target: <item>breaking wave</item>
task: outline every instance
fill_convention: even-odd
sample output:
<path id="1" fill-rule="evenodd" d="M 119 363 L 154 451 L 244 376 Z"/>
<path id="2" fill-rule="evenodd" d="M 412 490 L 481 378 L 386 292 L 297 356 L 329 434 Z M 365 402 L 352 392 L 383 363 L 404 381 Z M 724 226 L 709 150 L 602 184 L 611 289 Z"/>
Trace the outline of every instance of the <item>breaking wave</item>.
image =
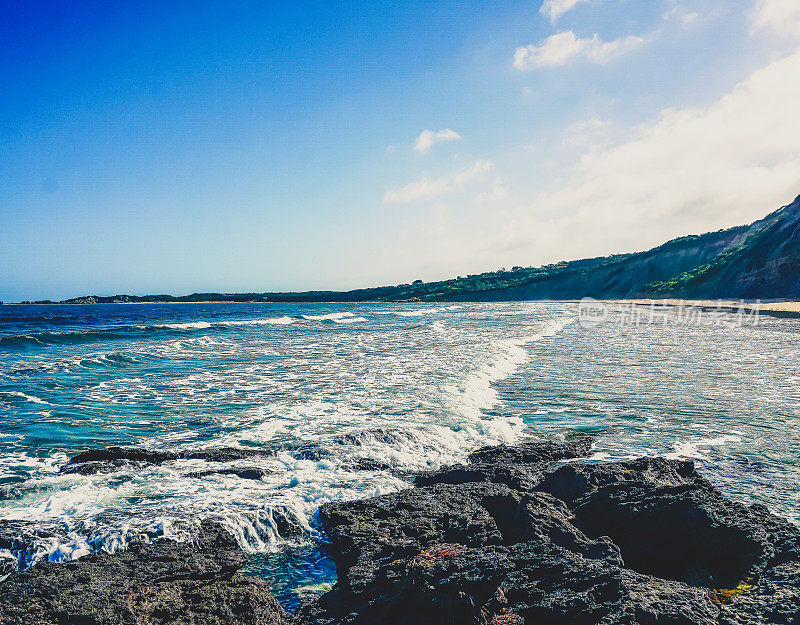
<path id="1" fill-rule="evenodd" d="M 212 329 L 224 330 L 229 328 L 253 326 L 288 325 L 294 321 L 290 316 L 282 316 L 274 318 L 233 320 L 200 321 L 190 322 L 146 325 L 136 324 L 99 329 L 37 332 L 0 336 L 0 346 L 12 348 L 43 347 L 41 346 L 80 344 L 104 341 L 115 341 L 156 336 L 182 335 Z"/>
<path id="2" fill-rule="evenodd" d="M 0 475 L 13 485 L 0 492 L 0 520 L 21 524 L 17 542 L 0 554 L 23 568 L 38 560 L 65 561 L 97 551 L 116 551 L 134 540 L 150 540 L 164 536 L 188 539 L 202 518 L 218 519 L 249 553 L 271 551 L 287 541 L 303 541 L 316 536 L 315 513 L 324 502 L 368 497 L 408 487 L 413 473 L 460 461 L 476 446 L 513 441 L 522 433 L 522 421 L 491 413 L 500 400 L 493 385 L 515 373 L 530 357 L 524 346 L 560 331 L 570 320 L 532 324 L 538 329 L 515 338 L 465 334 L 455 326 L 385 326 L 390 332 L 364 333 L 346 326 L 366 322 L 369 316 L 347 311 L 228 320 L 132 325 L 80 333 L 107 336 L 160 336 L 154 344 L 133 343 L 125 350 L 82 355 L 79 342 L 55 343 L 64 354 L 50 370 L 41 364 L 42 376 L 64 372 L 85 377 L 88 388 L 77 391 L 82 405 L 98 405 L 90 423 L 155 450 L 170 451 L 183 448 L 239 447 L 270 450 L 269 454 L 228 461 L 179 458 L 157 463 L 122 462 L 93 473 L 61 472 L 68 455 L 63 453 L 43 458 L 27 450 L 0 455 Z M 210 338 L 219 328 L 295 325 L 291 341 L 276 343 L 268 332 Z M 65 428 L 85 427 L 85 417 L 64 412 L 46 418 Z M 311 329 L 314 324 L 346 324 L 339 331 L 326 333 Z M 15 390 L 12 401 L 34 402 L 34 395 Z M 124 378 L 115 372 L 118 366 L 128 367 Z M 310 321 L 305 333 L 297 320 Z"/>

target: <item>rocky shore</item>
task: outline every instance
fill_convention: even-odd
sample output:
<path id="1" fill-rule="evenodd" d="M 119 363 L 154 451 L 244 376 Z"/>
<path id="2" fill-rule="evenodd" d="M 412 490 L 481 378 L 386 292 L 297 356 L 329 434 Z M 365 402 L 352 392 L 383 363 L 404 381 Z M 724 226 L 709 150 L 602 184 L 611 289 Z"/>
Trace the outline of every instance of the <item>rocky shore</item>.
<path id="1" fill-rule="evenodd" d="M 112 554 L 102 553 L 64 564 L 40 563 L 21 573 L 13 573 L 0 584 L 0 625 L 180 625 L 221 624 L 276 625 L 285 622 L 283 609 L 272 596 L 267 581 L 241 576 L 237 572 L 248 560 L 229 533 L 216 524 L 203 523 L 194 543 L 181 543 L 164 539 L 151 544 L 135 543 L 125 551 Z"/>
<path id="2" fill-rule="evenodd" d="M 269 592 L 267 582 L 237 574 L 247 558 L 220 527 L 205 523 L 195 544 L 181 544 L 166 540 L 134 545 L 123 553 L 94 555 L 69 564 L 39 564 L 0 583 L 0 624 L 181 624 L 406 625 L 448 624 L 513 625 L 800 625 L 800 530 L 757 505 L 748 507 L 728 500 L 696 472 L 692 463 L 655 458 L 600 464 L 575 460 L 588 454 L 592 441 L 581 439 L 565 442 L 534 442 L 512 447 L 489 447 L 474 452 L 467 463 L 416 476 L 416 488 L 371 499 L 324 505 L 320 512 L 339 580 L 330 592 L 304 600 L 293 617 L 286 616 Z M 83 462 L 117 463 L 122 452 L 88 455 Z"/>

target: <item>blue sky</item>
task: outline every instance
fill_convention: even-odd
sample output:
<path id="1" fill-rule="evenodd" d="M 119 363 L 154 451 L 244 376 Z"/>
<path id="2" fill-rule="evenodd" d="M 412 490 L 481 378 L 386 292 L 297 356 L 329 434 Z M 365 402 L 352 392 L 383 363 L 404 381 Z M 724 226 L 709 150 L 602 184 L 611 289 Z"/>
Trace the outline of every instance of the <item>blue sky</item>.
<path id="1" fill-rule="evenodd" d="M 752 221 L 800 194 L 800 4 L 794 0 L 606 0 L 367 2 L 31 2 L 10 0 L 0 10 L 0 300 L 62 298 L 81 294 L 338 289 L 404 282 L 647 248 L 675 236 Z"/>

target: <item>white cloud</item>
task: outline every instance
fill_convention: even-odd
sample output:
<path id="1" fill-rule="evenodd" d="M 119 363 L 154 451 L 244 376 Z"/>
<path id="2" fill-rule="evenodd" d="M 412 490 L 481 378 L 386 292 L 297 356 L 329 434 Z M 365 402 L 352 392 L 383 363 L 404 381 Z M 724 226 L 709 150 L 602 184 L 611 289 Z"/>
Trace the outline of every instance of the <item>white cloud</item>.
<path id="1" fill-rule="evenodd" d="M 479 204 L 486 204 L 495 203 L 506 199 L 509 195 L 509 190 L 502 178 L 496 177 L 493 181 L 491 190 L 486 191 L 478 194 L 475 201 Z"/>
<path id="2" fill-rule="evenodd" d="M 558 18 L 565 13 L 571 10 L 577 5 L 588 0 L 544 0 L 540 8 L 540 13 L 546 16 L 550 19 L 551 23 L 555 23 Z"/>
<path id="3" fill-rule="evenodd" d="M 669 20 L 673 19 L 677 20 L 683 24 L 688 25 L 694 23 L 698 19 L 699 15 L 697 12 L 690 11 L 680 6 L 673 6 L 664 13 L 663 18 L 665 20 Z"/>
<path id="4" fill-rule="evenodd" d="M 518 223 L 504 236 L 519 239 L 519 232 L 528 232 L 528 246 L 539 246 L 541 236 L 560 245 L 550 253 L 574 257 L 647 248 L 673 236 L 750 222 L 791 201 L 800 193 L 800 126 L 797 122 L 797 103 L 800 99 L 800 51 L 755 72 L 710 107 L 663 111 L 658 121 L 639 130 L 636 138 L 608 149 L 583 153 L 572 176 L 538 196 L 518 217 L 525 220 L 525 227 Z"/>
<path id="5" fill-rule="evenodd" d="M 573 123 L 565 129 L 562 138 L 562 142 L 566 145 L 584 145 L 601 138 L 606 135 L 613 125 L 612 121 L 606 120 L 602 120 L 596 117 L 584 121 Z"/>
<path id="6" fill-rule="evenodd" d="M 757 28 L 766 28 L 775 31 L 800 36 L 800 0 L 756 0 L 754 11 L 754 23 Z"/>
<path id="7" fill-rule="evenodd" d="M 581 39 L 577 37 L 571 29 L 552 35 L 538 45 L 531 45 L 518 47 L 515 52 L 513 66 L 520 70 L 528 70 L 543 67 L 562 66 L 574 58 L 583 58 L 593 63 L 604 64 L 637 48 L 645 42 L 644 38 L 636 36 L 631 36 L 610 41 L 602 41 L 596 33 L 592 38 Z"/>
<path id="8" fill-rule="evenodd" d="M 493 162 L 486 160 L 479 160 L 471 166 L 448 176 L 432 179 L 426 177 L 419 181 L 408 184 L 400 188 L 388 190 L 384 195 L 383 204 L 401 204 L 414 202 L 422 200 L 430 200 L 444 196 L 462 193 L 467 189 L 468 185 L 481 180 L 493 167 Z"/>
<path id="9" fill-rule="evenodd" d="M 450 129 L 438 130 L 440 131 L 425 130 L 420 133 L 419 137 L 415 140 L 414 150 L 421 153 L 427 153 L 435 144 L 459 140 L 463 139 L 458 133 Z"/>
<path id="10" fill-rule="evenodd" d="M 480 271 L 494 266 L 533 265 L 569 259 L 648 249 L 673 237 L 749 223 L 792 201 L 800 192 L 800 126 L 797 122 L 797 104 L 800 100 L 800 51 L 768 63 L 702 106 L 686 106 L 665 111 L 646 124 L 632 128 L 616 120 L 610 126 L 601 115 L 568 126 L 556 140 L 568 144 L 539 143 L 533 152 L 526 144 L 492 156 L 497 165 L 474 182 L 459 185 L 458 211 L 436 213 L 438 230 L 431 231 L 430 222 L 413 221 L 419 228 L 403 233 L 403 245 L 414 251 L 420 267 L 436 267 L 440 275 Z M 385 202 L 436 196 L 457 186 L 451 180 L 425 180 L 386 194 Z M 420 220 L 434 220 L 432 210 L 418 216 Z M 755 27 L 757 13 L 748 16 Z M 388 267 L 397 259 L 387 256 Z M 764 29 L 771 22 L 763 18 Z"/>

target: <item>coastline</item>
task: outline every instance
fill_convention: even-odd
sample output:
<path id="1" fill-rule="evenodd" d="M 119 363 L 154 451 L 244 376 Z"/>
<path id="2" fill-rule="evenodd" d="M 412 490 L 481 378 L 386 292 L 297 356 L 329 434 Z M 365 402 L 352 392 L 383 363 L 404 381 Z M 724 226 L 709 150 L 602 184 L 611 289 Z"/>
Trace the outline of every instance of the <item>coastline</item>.
<path id="1" fill-rule="evenodd" d="M 226 304 L 303 304 L 307 303 L 326 304 L 426 304 L 456 302 L 461 303 L 487 303 L 487 300 L 442 299 L 428 300 L 306 300 L 268 301 L 254 299 L 252 300 L 209 300 L 165 301 L 128 301 L 94 302 L 39 301 L 35 302 L 5 302 L 0 304 L 4 306 L 40 306 L 53 305 L 76 306 L 138 305 Z M 673 307 L 690 306 L 736 311 L 742 308 L 767 312 L 794 314 L 800 315 L 800 300 L 778 299 L 736 299 L 722 298 L 718 299 L 638 298 L 620 298 L 616 299 L 596 298 L 605 304 L 631 304 L 645 306 L 659 305 Z M 583 300 L 573 298 L 555 299 L 497 300 L 502 302 L 551 303 L 578 303 Z"/>

